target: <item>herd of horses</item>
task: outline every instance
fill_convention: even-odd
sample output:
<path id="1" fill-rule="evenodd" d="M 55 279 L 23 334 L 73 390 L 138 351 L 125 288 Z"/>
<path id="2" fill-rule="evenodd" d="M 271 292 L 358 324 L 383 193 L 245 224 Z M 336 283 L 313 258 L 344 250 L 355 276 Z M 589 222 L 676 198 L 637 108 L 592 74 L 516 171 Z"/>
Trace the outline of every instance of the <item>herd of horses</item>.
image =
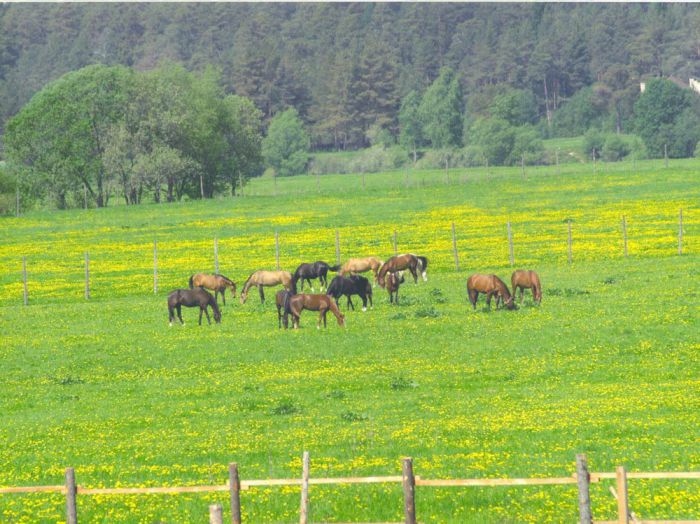
<path id="1" fill-rule="evenodd" d="M 300 264 L 294 272 L 258 270 L 251 274 L 245 282 L 240 294 L 240 304 L 245 304 L 251 288 L 257 287 L 262 305 L 265 301 L 264 288 L 282 285 L 283 289 L 277 292 L 275 298 L 278 316 L 278 327 L 287 329 L 291 315 L 293 328 L 298 328 L 301 314 L 304 310 L 319 312 L 317 327 L 322 323 L 326 328 L 326 316 L 329 311 L 334 315 L 341 327 L 345 325 L 345 316 L 339 310 L 339 299 L 344 295 L 347 299 L 347 307 L 355 310 L 351 295 L 358 295 L 362 301 L 362 310 L 366 312 L 368 303 L 372 307 L 372 289 L 375 284 L 388 291 L 390 304 L 398 304 L 398 293 L 400 285 L 405 282 L 405 272 L 410 273 L 417 285 L 419 276 L 427 282 L 428 257 L 408 253 L 394 256 L 384 262 L 376 257 L 354 258 L 341 265 L 332 266 L 322 261 Z M 204 314 L 211 325 L 208 307 L 212 309 L 215 322 L 221 322 L 221 311 L 216 300 L 220 294 L 225 306 L 225 291 L 230 288 L 232 296 L 236 298 L 236 284 L 224 275 L 197 273 L 189 278 L 189 289 L 177 289 L 168 295 L 169 322 L 171 327 L 176 315 L 182 325 L 181 307 L 199 307 L 199 325 Z M 542 292 L 540 280 L 536 272 L 528 270 L 516 270 L 511 277 L 512 295 L 506 284 L 495 274 L 474 274 L 467 279 L 467 292 L 469 300 L 475 310 L 479 294 L 484 294 L 490 310 L 492 297 L 496 299 L 496 308 L 516 309 L 515 297 L 519 288 L 521 304 L 525 289 L 530 289 L 537 304 L 541 304 Z M 312 280 L 318 279 L 322 293 L 314 294 Z M 373 273 L 373 283 L 359 273 Z M 338 272 L 329 284 L 327 278 L 328 272 Z M 305 282 L 311 289 L 311 293 L 303 293 Z M 213 296 L 206 289 L 214 291 Z M 298 293 L 298 283 L 302 292 Z"/>

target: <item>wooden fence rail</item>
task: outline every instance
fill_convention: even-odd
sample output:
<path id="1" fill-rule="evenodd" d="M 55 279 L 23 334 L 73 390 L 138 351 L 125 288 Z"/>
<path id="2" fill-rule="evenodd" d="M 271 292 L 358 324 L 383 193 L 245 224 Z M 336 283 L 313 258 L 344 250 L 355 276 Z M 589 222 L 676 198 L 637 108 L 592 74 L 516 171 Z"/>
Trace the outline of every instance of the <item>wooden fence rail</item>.
<path id="1" fill-rule="evenodd" d="M 285 486 L 301 486 L 300 523 L 310 522 L 310 486 L 329 484 L 357 484 L 402 483 L 404 498 L 404 524 L 416 524 L 416 487 L 470 487 L 578 485 L 579 522 L 583 524 L 601 524 L 605 522 L 686 523 L 700 524 L 700 521 L 659 521 L 641 520 L 629 509 L 628 479 L 700 480 L 700 471 L 684 472 L 628 472 L 623 466 L 618 466 L 615 472 L 589 472 L 586 456 L 580 454 L 576 456 L 576 473 L 563 477 L 507 478 L 431 479 L 424 479 L 414 473 L 414 467 L 412 458 L 402 458 L 402 475 L 388 476 L 314 478 L 310 476 L 310 460 L 308 452 L 304 452 L 301 478 L 239 480 L 238 463 L 229 463 L 229 480 L 227 484 L 216 485 L 152 487 L 86 488 L 77 485 L 74 468 L 66 468 L 65 485 L 0 487 L 0 494 L 38 493 L 45 492 L 63 493 L 66 497 L 66 523 L 77 524 L 77 495 L 119 495 L 230 492 L 231 523 L 238 524 L 242 522 L 240 492 L 260 487 Z M 609 487 L 617 501 L 618 519 L 614 521 L 596 521 L 592 519 L 589 484 L 615 479 L 617 489 Z M 210 510 L 210 522 L 223 522 L 223 508 L 219 505 L 211 505 Z"/>

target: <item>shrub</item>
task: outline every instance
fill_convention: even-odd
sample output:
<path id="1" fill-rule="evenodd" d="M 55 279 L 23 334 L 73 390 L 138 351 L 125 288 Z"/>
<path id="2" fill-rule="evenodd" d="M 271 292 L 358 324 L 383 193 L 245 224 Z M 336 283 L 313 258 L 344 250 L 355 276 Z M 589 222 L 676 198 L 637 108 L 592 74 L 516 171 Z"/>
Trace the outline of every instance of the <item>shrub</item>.
<path id="1" fill-rule="evenodd" d="M 617 161 L 621 160 L 630 153 L 630 146 L 619 136 L 615 134 L 611 134 L 606 137 L 602 150 L 602 158 L 606 161 Z"/>

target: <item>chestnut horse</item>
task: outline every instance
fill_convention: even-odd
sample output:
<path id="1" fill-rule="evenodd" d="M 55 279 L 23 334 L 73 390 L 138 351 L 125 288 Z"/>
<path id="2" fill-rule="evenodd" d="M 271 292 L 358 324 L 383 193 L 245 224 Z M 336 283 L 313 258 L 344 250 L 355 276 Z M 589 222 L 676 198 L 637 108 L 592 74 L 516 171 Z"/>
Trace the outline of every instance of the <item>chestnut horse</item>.
<path id="1" fill-rule="evenodd" d="M 225 276 L 218 274 L 213 275 L 201 273 L 198 273 L 191 276 L 189 280 L 189 285 L 190 289 L 197 287 L 202 287 L 215 291 L 214 298 L 218 298 L 219 292 L 222 296 L 223 303 L 225 306 L 225 292 L 226 288 L 230 288 L 232 291 L 232 296 L 236 298 L 236 286 L 234 282 Z"/>
<path id="2" fill-rule="evenodd" d="M 498 309 L 499 298 L 502 299 L 505 305 L 509 309 L 515 309 L 515 305 L 512 297 L 506 285 L 498 276 L 494 275 L 474 274 L 469 277 L 467 283 L 467 288 L 469 299 L 475 310 L 479 293 L 486 294 L 487 305 L 491 310 L 491 297 L 495 295 Z"/>
<path id="3" fill-rule="evenodd" d="M 385 287 L 385 278 L 388 273 L 394 273 L 394 272 L 408 269 L 414 277 L 414 281 L 416 284 L 418 280 L 417 269 L 422 268 L 422 263 L 414 254 L 401 254 L 392 257 L 383 264 L 378 274 L 378 283 L 381 287 Z"/>
<path id="4" fill-rule="evenodd" d="M 524 289 L 532 289 L 533 299 L 539 306 L 542 299 L 542 293 L 540 279 L 536 272 L 531 270 L 517 270 L 513 272 L 511 279 L 514 298 L 517 293 L 518 287 L 520 290 L 520 304 L 523 300 Z"/>
<path id="5" fill-rule="evenodd" d="M 398 293 L 400 285 L 405 281 L 403 271 L 393 273 L 389 273 L 385 279 L 386 289 L 389 293 L 390 299 L 390 304 L 394 303 L 398 306 Z"/>
<path id="6" fill-rule="evenodd" d="M 293 327 L 298 329 L 301 312 L 305 309 L 312 311 L 319 311 L 319 316 L 316 329 L 320 329 L 321 320 L 323 320 L 324 328 L 326 327 L 326 316 L 329 309 L 336 316 L 338 323 L 341 327 L 345 327 L 345 317 L 339 310 L 332 298 L 324 294 L 299 294 L 289 297 L 289 310 L 292 316 Z"/>
<path id="7" fill-rule="evenodd" d="M 372 270 L 374 277 L 374 281 L 377 282 L 377 274 L 383 263 L 378 257 L 366 257 L 364 258 L 359 258 L 349 259 L 342 267 L 339 272 L 340 276 L 346 276 L 349 274 L 356 274 Z"/>
<path id="8" fill-rule="evenodd" d="M 258 288 L 261 301 L 264 305 L 264 296 L 263 287 L 270 287 L 282 284 L 286 289 L 295 293 L 296 291 L 291 274 L 287 271 L 273 271 L 259 270 L 251 274 L 244 284 L 243 289 L 240 295 L 240 300 L 241 304 L 245 303 L 247 299 L 249 289 L 254 286 Z"/>
<path id="9" fill-rule="evenodd" d="M 211 306 L 213 311 L 215 322 L 220 324 L 221 320 L 221 314 L 214 296 L 202 288 L 190 289 L 178 289 L 170 293 L 167 300 L 169 315 L 169 322 L 171 327 L 175 317 L 174 311 L 176 310 L 180 322 L 184 325 L 181 314 L 181 306 L 192 307 L 200 307 L 199 320 L 199 326 L 202 322 L 202 313 L 205 312 L 210 325 L 211 323 L 207 307 Z"/>
<path id="10" fill-rule="evenodd" d="M 289 328 L 288 327 L 288 314 L 290 313 L 289 306 L 289 299 L 293 296 L 291 292 L 286 290 L 281 290 L 276 293 L 276 304 L 278 315 L 278 328 L 281 328 L 283 319 L 285 329 Z"/>

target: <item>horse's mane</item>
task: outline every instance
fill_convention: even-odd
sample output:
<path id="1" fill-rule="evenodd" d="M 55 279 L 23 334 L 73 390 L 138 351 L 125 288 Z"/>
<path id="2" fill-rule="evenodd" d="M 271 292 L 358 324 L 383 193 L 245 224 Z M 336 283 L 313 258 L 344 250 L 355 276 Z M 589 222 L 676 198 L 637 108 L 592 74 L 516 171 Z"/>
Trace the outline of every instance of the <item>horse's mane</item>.
<path id="1" fill-rule="evenodd" d="M 256 270 L 247 278 L 243 286 L 244 290 L 252 278 L 258 271 L 259 270 Z"/>
<path id="2" fill-rule="evenodd" d="M 230 284 L 234 284 L 234 282 L 232 280 L 225 276 L 221 274 L 217 274 L 217 276 L 223 279 L 226 283 Z"/>

